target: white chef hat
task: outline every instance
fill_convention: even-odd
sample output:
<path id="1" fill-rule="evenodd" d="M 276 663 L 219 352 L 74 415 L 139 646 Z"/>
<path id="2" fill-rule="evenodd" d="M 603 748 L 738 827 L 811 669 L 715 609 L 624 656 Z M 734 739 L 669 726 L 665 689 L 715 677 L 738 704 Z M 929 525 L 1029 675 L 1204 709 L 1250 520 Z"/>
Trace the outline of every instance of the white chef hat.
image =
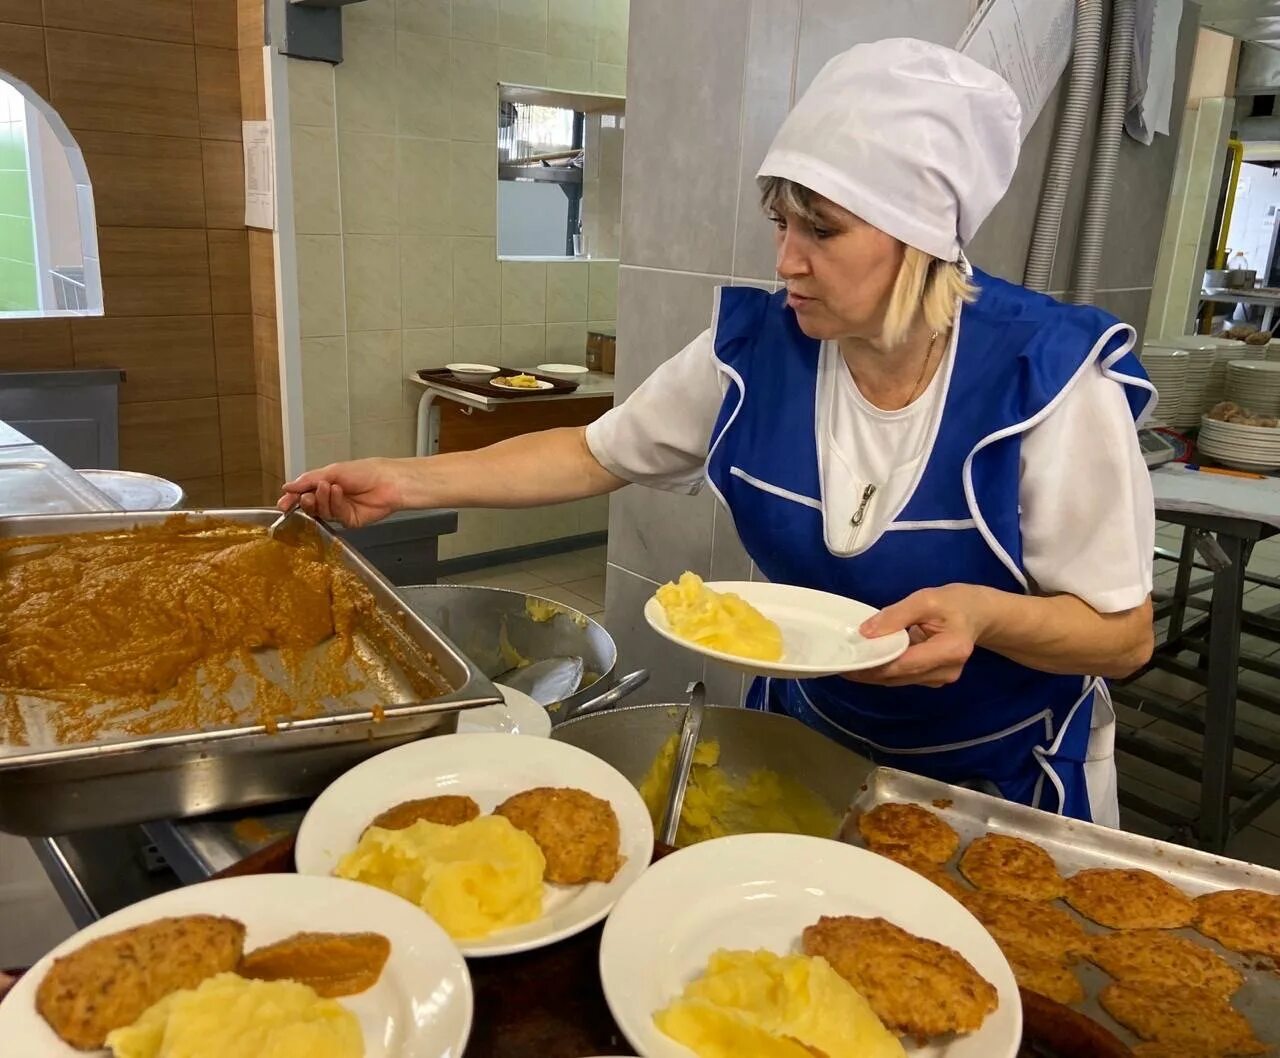
<path id="1" fill-rule="evenodd" d="M 993 71 L 951 49 L 916 39 L 896 38 L 856 46 L 828 61 L 786 118 L 756 177 L 783 177 L 812 190 L 901 241 L 944 260 L 953 262 L 1009 187 L 1019 155 L 1021 108 L 1011 87 Z"/>

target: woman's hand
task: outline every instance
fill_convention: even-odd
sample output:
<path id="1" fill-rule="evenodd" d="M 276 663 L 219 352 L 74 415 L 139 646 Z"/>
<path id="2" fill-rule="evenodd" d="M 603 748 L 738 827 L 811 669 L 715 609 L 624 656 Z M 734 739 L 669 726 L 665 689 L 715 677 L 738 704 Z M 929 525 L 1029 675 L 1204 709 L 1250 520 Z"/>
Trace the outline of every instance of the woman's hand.
<path id="1" fill-rule="evenodd" d="M 403 461 L 385 458 L 368 458 L 354 461 L 337 463 L 305 473 L 295 480 L 284 485 L 284 492 L 276 507 L 286 510 L 296 497 L 300 500 L 301 509 L 319 518 L 338 521 L 350 529 L 371 524 L 404 507 Z"/>
<path id="2" fill-rule="evenodd" d="M 906 629 L 912 643 L 900 657 L 882 666 L 846 674 L 850 681 L 887 686 L 921 685 L 940 688 L 958 680 L 986 625 L 984 589 L 976 585 L 953 584 L 919 591 L 886 608 L 863 624 L 860 630 L 865 637 L 876 638 Z"/>

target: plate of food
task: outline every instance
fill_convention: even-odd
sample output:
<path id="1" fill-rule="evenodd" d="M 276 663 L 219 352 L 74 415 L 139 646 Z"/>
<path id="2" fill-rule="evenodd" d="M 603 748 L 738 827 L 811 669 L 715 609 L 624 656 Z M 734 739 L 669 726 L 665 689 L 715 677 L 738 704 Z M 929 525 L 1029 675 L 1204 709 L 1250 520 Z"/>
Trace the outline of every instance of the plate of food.
<path id="1" fill-rule="evenodd" d="M 504 701 L 503 705 L 487 706 L 461 711 L 458 720 L 458 733 L 495 733 L 524 735 L 536 737 L 549 737 L 552 726 L 551 719 L 546 709 L 530 696 L 507 686 L 495 684 Z"/>
<path id="2" fill-rule="evenodd" d="M 223 1058 L 231 1054 L 304 1055 L 308 1058 L 447 1058 L 463 1053 L 474 1014 L 472 988 L 464 958 L 443 930 L 397 897 L 343 880 L 279 874 L 215 880 L 164 893 L 125 908 L 81 930 L 40 960 L 0 1003 L 0 1034 L 5 1054 L 71 1058 L 89 1053 L 134 1058 L 180 1053 L 185 1058 Z"/>
<path id="3" fill-rule="evenodd" d="M 679 851 L 659 862 L 619 901 L 604 930 L 600 954 L 601 980 L 613 1017 L 637 1052 L 652 1058 L 686 1058 L 729 1053 L 805 1057 L 820 1052 L 831 1058 L 901 1058 L 906 1053 L 933 1058 L 1015 1058 L 1021 1036 L 1021 1005 L 1011 969 L 990 935 L 960 903 L 918 874 L 874 853 L 832 840 L 795 835 L 757 834 L 714 839 Z"/>
<path id="4" fill-rule="evenodd" d="M 606 917 L 620 896 L 644 873 L 653 854 L 653 827 L 640 792 L 618 771 L 590 753 L 554 740 L 479 733 L 432 737 L 370 758 L 332 783 L 311 806 L 298 832 L 295 859 L 300 874 L 339 876 L 396 892 L 438 921 L 467 957 L 500 955 L 535 949 L 573 935 Z"/>
<path id="5" fill-rule="evenodd" d="M 646 604 L 643 614 L 657 633 L 685 648 L 726 663 L 752 675 L 799 679 L 835 675 L 879 666 L 895 660 L 906 650 L 910 640 L 905 630 L 871 640 L 860 633 L 860 626 L 877 612 L 873 607 L 841 596 L 802 587 L 761 582 L 704 582 L 695 574 L 686 571 L 678 581 L 662 586 Z"/>
<path id="6" fill-rule="evenodd" d="M 553 383 L 526 373 L 501 376 L 491 379 L 490 384 L 500 389 L 533 390 L 546 390 L 554 388 Z"/>

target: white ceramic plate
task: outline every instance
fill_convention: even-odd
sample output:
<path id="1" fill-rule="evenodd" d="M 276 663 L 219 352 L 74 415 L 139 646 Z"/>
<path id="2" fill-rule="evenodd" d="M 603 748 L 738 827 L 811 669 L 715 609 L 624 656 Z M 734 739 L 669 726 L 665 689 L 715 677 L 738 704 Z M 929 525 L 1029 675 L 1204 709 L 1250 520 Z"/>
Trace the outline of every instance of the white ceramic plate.
<path id="1" fill-rule="evenodd" d="M 6 1054 L 61 1058 L 83 1058 L 85 1053 L 61 1042 L 34 1009 L 35 990 L 56 957 L 68 954 L 91 940 L 164 917 L 202 913 L 230 916 L 247 925 L 246 952 L 304 930 L 378 932 L 392 940 L 391 954 L 378 982 L 366 992 L 337 1000 L 357 1016 L 362 1026 L 367 1058 L 458 1058 L 465 1046 L 472 1022 L 473 998 L 470 978 L 463 956 L 441 928 L 400 898 L 340 879 L 280 874 L 224 879 L 188 886 L 133 904 L 81 930 L 41 959 L 19 982 L 0 1005 L 0 1035 Z"/>
<path id="2" fill-rule="evenodd" d="M 532 387 L 515 387 L 506 384 L 499 379 L 492 379 L 489 384 L 495 387 L 503 390 L 519 392 L 530 392 L 536 390 L 545 390 L 553 388 L 553 383 L 539 379 L 535 379 L 536 386 Z"/>
<path id="3" fill-rule="evenodd" d="M 493 733 L 525 735 L 544 738 L 549 737 L 552 727 L 551 719 L 545 708 L 527 694 L 500 684 L 495 684 L 504 699 L 504 705 L 486 706 L 459 712 L 457 733 Z"/>
<path id="4" fill-rule="evenodd" d="M 802 930 L 823 915 L 881 916 L 916 935 L 936 940 L 957 950 L 998 990 L 999 1006 L 976 1034 L 948 1038 L 910 1051 L 918 1058 L 1014 1058 L 1021 1038 L 1021 1005 L 1011 969 L 986 930 L 955 899 L 913 872 L 871 852 L 836 841 L 792 835 L 756 834 L 710 840 L 682 850 L 659 862 L 619 901 L 604 930 L 600 955 L 601 982 L 613 1016 L 633 1047 L 647 1058 L 690 1058 L 691 1052 L 658 1031 L 652 1015 L 679 995 L 686 983 L 703 971 L 710 953 L 720 948 L 770 950 L 781 954 L 798 952 Z"/>
<path id="5" fill-rule="evenodd" d="M 368 822 L 380 812 L 403 801 L 443 794 L 469 795 L 488 813 L 514 793 L 540 786 L 577 787 L 610 802 L 619 820 L 623 865 L 611 882 L 572 886 L 545 885 L 543 917 L 532 923 L 496 932 L 485 938 L 455 942 L 467 957 L 502 955 L 538 948 L 576 934 L 605 917 L 623 892 L 644 873 L 652 857 L 653 827 L 646 805 L 631 782 L 603 760 L 571 745 L 547 739 L 513 738 L 500 734 L 459 734 L 426 738 L 375 756 L 342 775 L 319 796 L 304 817 L 297 839 L 295 858 L 299 874 L 330 875 L 343 855 L 355 846 Z"/>
<path id="6" fill-rule="evenodd" d="M 656 595 L 647 602 L 643 613 L 650 626 L 661 635 L 684 648 L 727 663 L 750 674 L 787 678 L 815 678 L 876 667 L 898 658 L 907 648 L 909 641 L 906 631 L 874 639 L 864 638 L 858 631 L 861 624 L 877 612 L 873 607 L 841 596 L 801 587 L 760 582 L 710 582 L 707 587 L 718 592 L 736 594 L 780 626 L 784 642 L 782 658 L 775 662 L 759 661 L 704 648 L 677 635 L 670 626 Z"/>

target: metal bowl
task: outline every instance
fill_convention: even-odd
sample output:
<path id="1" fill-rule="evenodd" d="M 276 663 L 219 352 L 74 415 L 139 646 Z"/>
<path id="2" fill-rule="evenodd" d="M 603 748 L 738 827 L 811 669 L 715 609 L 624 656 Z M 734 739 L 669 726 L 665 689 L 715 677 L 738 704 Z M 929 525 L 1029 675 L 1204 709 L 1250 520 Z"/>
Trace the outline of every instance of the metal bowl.
<path id="1" fill-rule="evenodd" d="M 796 781 L 824 800 L 840 819 L 875 765 L 791 717 L 738 707 L 706 705 L 699 739 L 717 739 L 720 745 L 719 766 L 737 778 L 765 768 Z M 570 720 L 554 728 L 551 737 L 579 747 L 607 761 L 638 787 L 666 741 L 680 730 L 686 703 L 621 706 L 606 712 Z"/>
<path id="2" fill-rule="evenodd" d="M 416 613 L 436 625 L 490 680 L 513 668 L 515 655 L 534 661 L 560 656 L 583 657 L 584 675 L 578 690 L 563 702 L 563 708 L 553 713 L 553 720 L 575 716 L 584 709 L 601 708 L 610 703 L 598 700 L 609 687 L 618 654 L 612 637 L 598 622 L 570 607 L 518 591 L 480 586 L 446 585 L 420 585 L 395 588 L 396 593 Z M 549 620 L 536 621 L 529 615 L 529 600 L 552 604 L 558 612 Z M 613 688 L 627 693 L 645 680 L 632 675 Z"/>

